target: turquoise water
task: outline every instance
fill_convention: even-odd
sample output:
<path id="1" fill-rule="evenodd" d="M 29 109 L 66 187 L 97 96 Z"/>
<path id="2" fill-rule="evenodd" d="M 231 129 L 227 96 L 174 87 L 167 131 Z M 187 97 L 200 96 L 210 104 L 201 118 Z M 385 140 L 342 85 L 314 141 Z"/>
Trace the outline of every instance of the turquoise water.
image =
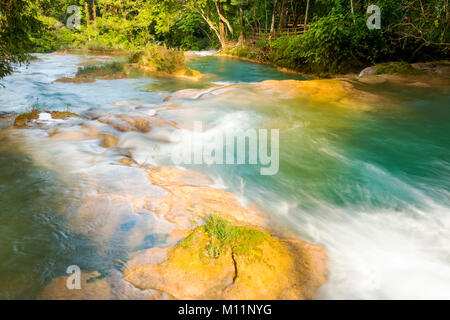
<path id="1" fill-rule="evenodd" d="M 204 57 L 197 57 L 189 59 L 187 64 L 191 68 L 199 71 L 204 74 L 211 74 L 210 80 L 222 83 L 245 83 L 258 82 L 270 79 L 271 80 L 285 80 L 289 79 L 298 80 L 304 80 L 308 77 L 299 74 L 282 72 L 278 70 L 274 67 L 269 65 L 257 64 L 237 59 L 231 59 L 226 57 L 216 56 L 208 56 Z"/>
<path id="2" fill-rule="evenodd" d="M 189 66 L 210 75 L 200 82 L 160 77 L 114 80 L 83 84 L 52 83 L 56 78 L 74 75 L 78 64 L 88 57 L 67 55 L 41 55 L 42 61 L 34 62 L 26 69 L 5 79 L 6 88 L 0 90 L 0 112 L 23 112 L 37 98 L 50 109 L 65 109 L 68 105 L 73 112 L 89 115 L 149 112 L 161 106 L 178 105 L 180 109 L 160 113 L 168 119 L 190 126 L 193 121 L 203 121 L 205 136 L 242 129 L 280 129 L 280 170 L 275 176 L 261 176 L 258 165 L 184 165 L 208 173 L 216 184 L 234 193 L 244 204 L 253 202 L 265 209 L 273 220 L 311 242 L 324 245 L 329 257 L 329 281 L 320 289 L 319 298 L 334 299 L 341 298 L 384 299 L 407 298 L 450 298 L 450 134 L 448 128 L 450 97 L 447 90 L 396 85 L 359 85 L 363 89 L 378 94 L 383 98 L 375 109 L 364 111 L 314 104 L 304 100 L 266 94 L 254 86 L 225 86 L 234 83 L 253 83 L 265 80 L 305 79 L 299 75 L 283 73 L 272 67 L 221 57 L 200 57 L 189 60 Z M 85 271 L 105 269 L 114 265 L 132 248 L 148 247 L 155 237 L 167 240 L 164 232 L 153 229 L 155 218 L 139 216 L 123 204 L 106 206 L 109 215 L 87 235 L 71 226 L 70 211 L 81 199 L 74 195 L 74 185 L 86 189 L 91 181 L 80 183 L 66 176 L 67 172 L 86 173 L 102 182 L 102 188 L 138 195 L 146 189 L 139 172 L 120 171 L 108 165 L 123 154 L 130 153 L 138 163 L 146 163 L 152 159 L 158 164 L 170 165 L 170 144 L 156 142 L 168 134 L 155 129 L 149 133 L 123 134 L 118 148 L 106 151 L 98 148 L 96 140 L 63 141 L 53 144 L 43 144 L 37 151 L 30 147 L 32 159 L 5 150 L 0 152 L 0 230 L 0 280 L 0 289 L 0 298 L 34 298 L 51 279 L 64 273 L 68 264 L 79 264 Z M 197 98 L 182 98 L 165 101 L 172 93 L 185 89 L 195 89 L 205 93 Z M 129 246 L 123 244 L 131 239 L 127 235 L 139 226 L 144 241 Z M 118 221 L 111 221 L 116 207 L 120 213 Z M 41 143 L 38 133 L 26 139 L 37 139 L 35 145 Z M 208 94 L 216 85 L 222 89 Z"/>

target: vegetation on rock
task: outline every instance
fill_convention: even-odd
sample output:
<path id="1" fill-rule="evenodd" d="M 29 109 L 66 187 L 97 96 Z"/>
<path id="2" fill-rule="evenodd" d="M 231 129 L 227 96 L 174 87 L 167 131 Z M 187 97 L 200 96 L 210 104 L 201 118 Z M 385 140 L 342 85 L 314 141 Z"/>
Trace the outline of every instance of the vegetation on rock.
<path id="1" fill-rule="evenodd" d="M 376 65 L 376 69 L 375 74 L 379 75 L 380 74 L 404 75 L 418 75 L 425 74 L 425 72 L 414 68 L 409 63 L 405 62 L 390 62 L 386 63 L 381 63 Z"/>
<path id="2" fill-rule="evenodd" d="M 263 241 L 269 239 L 269 235 L 261 231 L 241 226 L 233 226 L 230 222 L 215 215 L 212 215 L 205 217 L 205 232 L 211 238 L 206 248 L 208 255 L 213 258 L 217 258 L 219 256 L 225 251 L 227 246 L 230 246 L 234 254 L 244 254 L 248 255 L 253 254 L 257 245 Z"/>
<path id="3" fill-rule="evenodd" d="M 79 117 L 79 115 L 75 113 L 73 113 L 69 111 L 53 111 L 49 113 L 51 113 L 52 119 L 64 119 L 62 120 L 72 117 Z"/>
<path id="4" fill-rule="evenodd" d="M 27 124 L 29 122 L 38 118 L 39 118 L 40 111 L 38 110 L 32 110 L 32 111 L 21 114 L 16 117 L 14 122 L 14 126 L 23 126 Z"/>
<path id="5" fill-rule="evenodd" d="M 70 83 L 84 83 L 95 82 L 95 79 L 91 78 L 83 77 L 85 78 L 76 78 L 64 77 L 62 78 L 56 79 L 55 82 Z"/>
<path id="6" fill-rule="evenodd" d="M 104 79 L 125 77 L 127 74 L 126 66 L 124 62 L 113 61 L 113 62 L 106 63 L 99 65 L 92 65 L 84 66 L 78 69 L 76 75 L 77 78 L 97 78 Z"/>
<path id="7" fill-rule="evenodd" d="M 43 111 L 47 105 L 40 106 L 38 101 L 31 106 L 30 110 L 25 113 L 20 114 L 15 118 L 14 122 L 14 126 L 18 127 L 22 127 L 27 125 L 34 120 L 38 120 L 41 113 L 49 113 L 52 119 L 60 119 L 64 120 L 71 117 L 79 117 L 79 115 L 75 113 L 70 112 L 69 110 L 63 111 Z"/>
<path id="8" fill-rule="evenodd" d="M 190 235 L 170 250 L 166 261 L 158 265 L 140 265 L 124 270 L 125 279 L 140 289 L 158 289 L 178 299 L 309 299 L 313 297 L 318 287 L 325 281 L 326 275 L 324 262 L 325 256 L 319 247 L 314 247 L 312 255 L 311 247 L 306 247 L 303 242 L 299 243 L 278 240 L 265 231 L 261 231 L 251 227 L 237 226 L 217 216 L 210 216 L 205 218 L 206 224 L 195 228 Z M 314 269 L 318 273 L 310 273 Z"/>
<path id="9" fill-rule="evenodd" d="M 0 79 L 13 72 L 13 65 L 27 62 L 29 58 L 26 52 L 34 51 L 32 48 L 31 33 L 40 29 L 40 23 L 37 17 L 37 6 L 30 0 L 2 0 L 0 3 Z"/>
<path id="10" fill-rule="evenodd" d="M 165 73 L 173 75 L 189 76 L 189 77 L 199 74 L 195 71 L 190 69 L 186 66 L 184 52 L 173 48 L 168 48 L 164 46 L 153 44 L 146 47 L 144 50 L 136 52 L 130 55 L 129 60 L 130 63 L 134 63 L 141 67 L 145 68 L 146 70 Z"/>

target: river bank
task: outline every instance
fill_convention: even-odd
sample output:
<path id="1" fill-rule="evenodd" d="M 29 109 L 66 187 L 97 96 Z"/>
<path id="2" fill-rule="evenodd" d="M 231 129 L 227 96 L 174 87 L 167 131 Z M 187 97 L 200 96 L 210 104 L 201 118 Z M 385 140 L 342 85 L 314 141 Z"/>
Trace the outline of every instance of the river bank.
<path id="1" fill-rule="evenodd" d="M 201 52 L 185 51 L 184 54 L 187 60 L 201 56 L 218 56 L 231 58 L 253 63 L 271 66 L 284 73 L 289 73 L 312 79 L 331 79 L 357 81 L 367 84 L 378 84 L 386 82 L 390 82 L 413 86 L 430 87 L 446 87 L 450 85 L 450 61 L 446 60 L 417 63 L 410 64 L 405 62 L 389 62 L 367 67 L 357 73 L 335 74 L 329 73 L 325 74 L 321 73 L 307 73 L 292 69 L 280 66 L 266 58 L 253 58 L 237 54 L 232 50 L 218 50 L 220 51 L 209 50 L 202 54 Z M 159 71 L 154 67 L 143 66 L 136 63 L 131 63 L 130 67 L 141 69 L 148 72 L 157 72 L 162 75 L 188 79 L 199 79 L 204 75 L 194 70 L 190 71 L 188 75 L 183 70 L 179 72 L 171 73 L 164 71 Z M 87 50 L 68 50 L 60 52 L 56 52 L 53 54 L 68 54 L 77 52 L 81 53 L 100 54 L 109 54 L 110 56 L 100 56 L 100 58 L 104 57 L 111 59 L 116 56 L 133 54 L 133 51 L 91 51 Z"/>
<path id="2" fill-rule="evenodd" d="M 221 51 L 214 55 L 227 57 L 255 63 L 274 66 L 280 71 L 285 72 L 302 75 L 312 79 L 338 79 L 357 81 L 369 84 L 391 82 L 414 86 L 443 87 L 448 87 L 450 84 L 450 61 L 446 60 L 417 63 L 410 64 L 402 62 L 389 62 L 383 63 L 377 66 L 370 66 L 363 69 L 358 73 L 334 74 L 330 74 L 304 73 L 297 70 L 279 66 L 277 64 L 266 59 L 257 59 L 233 54 L 229 51 L 225 52 Z M 397 66 L 401 66 L 403 70 L 398 68 Z"/>

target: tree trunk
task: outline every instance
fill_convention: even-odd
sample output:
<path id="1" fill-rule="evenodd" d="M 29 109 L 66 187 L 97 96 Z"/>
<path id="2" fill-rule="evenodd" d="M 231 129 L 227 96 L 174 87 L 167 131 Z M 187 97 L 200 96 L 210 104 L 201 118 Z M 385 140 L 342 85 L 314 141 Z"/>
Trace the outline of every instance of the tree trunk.
<path id="1" fill-rule="evenodd" d="M 229 22 L 223 15 L 223 12 L 222 3 L 215 1 L 215 3 L 216 7 L 220 22 L 221 22 L 226 25 L 231 35 L 233 34 L 233 30 L 230 23 Z"/>
<path id="2" fill-rule="evenodd" d="M 257 16 L 256 5 L 257 2 L 255 0 L 253 3 L 253 17 L 255 25 L 255 31 L 258 30 L 256 31 L 260 32 L 260 22 Z"/>
<path id="3" fill-rule="evenodd" d="M 219 18 L 219 24 L 213 23 L 212 18 L 204 11 L 202 7 L 193 5 L 194 6 L 186 6 L 191 10 L 193 10 L 199 14 L 203 19 L 207 23 L 211 30 L 213 30 L 217 38 L 220 42 L 222 49 L 225 49 L 227 44 L 226 29 L 225 24 L 232 35 L 233 34 L 233 30 L 228 20 L 223 16 L 221 3 L 216 0 L 214 2 Z"/>
<path id="4" fill-rule="evenodd" d="M 267 31 L 268 27 L 268 17 L 267 4 L 267 0 L 264 1 L 265 9 L 265 32 Z"/>
<path id="5" fill-rule="evenodd" d="M 280 18 L 279 25 L 279 29 L 281 29 L 286 26 L 286 20 L 285 22 L 286 16 L 286 4 L 287 0 L 282 0 L 281 5 Z"/>
<path id="6" fill-rule="evenodd" d="M 86 22 L 86 26 L 89 27 L 90 16 L 89 9 L 87 1 L 85 2 L 85 6 Z"/>
<path id="7" fill-rule="evenodd" d="M 220 38 L 226 38 L 226 33 L 225 26 L 222 20 L 219 20 L 219 28 Z"/>
<path id="8" fill-rule="evenodd" d="M 219 28 L 215 25 L 203 10 L 204 9 L 198 8 L 195 9 L 207 23 L 211 30 L 213 30 L 221 45 L 221 49 L 225 49 L 226 45 L 226 37 L 224 36 L 224 32 L 221 32 Z"/>
<path id="9" fill-rule="evenodd" d="M 270 32 L 273 33 L 275 29 L 275 22 L 276 14 L 277 4 L 277 0 L 274 0 L 274 6 L 272 14 L 272 19 Z"/>
<path id="10" fill-rule="evenodd" d="M 297 11 L 295 5 L 294 6 L 294 1 L 292 1 L 291 4 L 292 13 L 293 17 L 292 22 L 293 27 L 297 28 L 298 16 Z"/>
<path id="11" fill-rule="evenodd" d="M 306 31 L 308 20 L 308 16 L 309 10 L 310 0 L 307 0 L 306 10 L 305 15 L 304 28 L 305 33 Z"/>
<path id="12" fill-rule="evenodd" d="M 246 36 L 245 31 L 245 22 L 244 11 L 242 7 L 239 8 L 240 12 L 240 16 L 241 32 L 239 39 L 239 43 L 241 44 L 243 43 Z"/>
<path id="13" fill-rule="evenodd" d="M 96 25 L 96 7 L 95 0 L 92 0 L 92 7 L 93 21 L 95 27 Z"/>
<path id="14" fill-rule="evenodd" d="M 445 0 L 445 9 L 446 19 L 448 23 L 448 0 Z"/>

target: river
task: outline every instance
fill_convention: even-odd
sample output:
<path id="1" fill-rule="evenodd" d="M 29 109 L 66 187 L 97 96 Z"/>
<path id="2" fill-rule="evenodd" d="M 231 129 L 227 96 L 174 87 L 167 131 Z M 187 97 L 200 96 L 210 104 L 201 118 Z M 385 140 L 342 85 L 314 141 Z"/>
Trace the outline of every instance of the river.
<path id="1" fill-rule="evenodd" d="M 184 165 L 185 168 L 199 170 L 209 175 L 217 186 L 235 194 L 242 203 L 255 203 L 269 214 L 271 220 L 311 242 L 325 246 L 328 256 L 329 280 L 319 291 L 318 299 L 450 299 L 450 95 L 443 90 L 388 84 L 369 85 L 359 84 L 359 88 L 382 97 L 376 108 L 364 111 L 288 98 L 281 93 L 265 93 L 253 84 L 266 80 L 308 80 L 304 76 L 281 72 L 272 67 L 223 57 L 208 56 L 189 59 L 189 67 L 210 75 L 198 81 L 156 76 L 114 80 L 99 80 L 93 83 L 80 84 L 52 82 L 58 78 L 75 75 L 78 63 L 92 60 L 103 61 L 103 57 L 48 54 L 2 80 L 4 88 L 0 88 L 0 113 L 25 112 L 35 102 L 46 110 L 70 110 L 84 117 L 62 124 L 55 139 L 45 139 L 49 131 L 45 128 L 17 129 L 0 137 L 0 299 L 34 299 L 53 278 L 64 275 L 68 265 L 76 264 L 84 271 L 115 269 L 120 271 L 129 252 L 153 245 L 167 234 L 165 222 L 150 214 L 135 215 L 137 209 L 122 199 L 94 205 L 95 218 L 75 214 L 93 194 L 124 194 L 137 200 L 157 193 L 140 170 L 115 165 L 125 154 L 140 164 L 150 166 L 169 165 L 172 146 L 167 128 L 154 129 L 149 132 L 126 132 L 121 134 L 117 148 L 102 148 L 96 139 L 76 135 L 87 128 L 115 131 L 96 119 L 121 113 L 133 116 L 152 116 L 155 112 L 168 121 L 179 123 L 183 129 L 192 130 L 193 121 L 202 121 L 205 136 L 242 129 L 280 129 L 280 155 L 279 172 L 273 176 L 261 175 L 258 165 Z M 176 95 L 186 89 L 195 89 L 196 95 Z M 172 245 L 170 238 L 165 245 Z"/>

